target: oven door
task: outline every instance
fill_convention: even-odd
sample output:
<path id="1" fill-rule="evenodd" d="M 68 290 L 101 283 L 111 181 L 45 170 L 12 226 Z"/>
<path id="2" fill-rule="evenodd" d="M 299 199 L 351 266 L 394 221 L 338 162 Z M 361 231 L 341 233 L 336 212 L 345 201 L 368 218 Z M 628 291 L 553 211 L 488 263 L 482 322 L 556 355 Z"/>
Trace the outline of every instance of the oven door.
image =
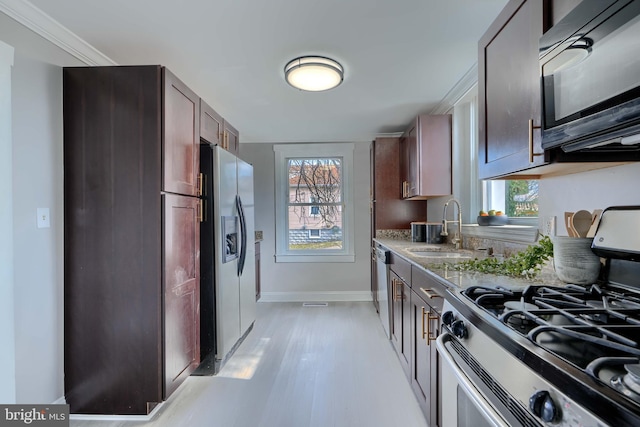
<path id="1" fill-rule="evenodd" d="M 466 363 L 470 360 L 470 356 L 462 357 L 456 349 L 456 338 L 448 332 L 444 332 L 437 339 L 436 344 L 440 359 L 439 401 L 441 405 L 440 411 L 441 417 L 440 427 L 508 427 L 523 426 L 522 422 L 508 411 L 499 409 L 500 403 L 491 401 L 491 391 L 479 378 L 471 367 Z M 537 422 L 529 419 L 530 425 L 541 425 Z"/>

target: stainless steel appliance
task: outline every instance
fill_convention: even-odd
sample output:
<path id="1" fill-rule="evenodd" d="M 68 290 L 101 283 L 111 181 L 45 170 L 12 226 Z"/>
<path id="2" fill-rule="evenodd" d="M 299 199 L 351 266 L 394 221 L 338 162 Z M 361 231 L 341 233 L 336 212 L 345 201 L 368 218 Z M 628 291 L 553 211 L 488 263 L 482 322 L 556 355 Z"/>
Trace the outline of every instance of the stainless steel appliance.
<path id="1" fill-rule="evenodd" d="M 387 337 L 390 339 L 390 305 L 388 289 L 390 260 L 390 251 L 379 244 L 376 244 L 376 290 L 378 305 L 378 312 Z"/>
<path id="2" fill-rule="evenodd" d="M 606 258 L 605 281 L 586 286 L 568 285 L 564 287 L 537 285 L 519 289 L 472 287 L 458 291 L 445 304 L 442 317 L 443 330 L 436 343 L 441 358 L 440 399 L 442 403 L 442 427 L 459 426 L 640 426 L 640 262 L 640 206 L 630 207 L 613 207 L 605 210 L 594 240 L 593 251 Z"/>
<path id="3" fill-rule="evenodd" d="M 442 223 L 416 222 L 411 222 L 411 240 L 414 242 L 424 242 L 430 244 L 438 244 L 443 243 L 443 237 L 441 236 L 442 228 Z"/>
<path id="4" fill-rule="evenodd" d="M 640 67 L 640 0 L 583 0 L 578 6 L 540 38 L 540 62 L 542 74 L 542 145 L 545 149 L 560 147 L 567 152 L 580 150 L 627 151 L 630 160 L 640 149 Z"/>
<path id="5" fill-rule="evenodd" d="M 201 227 L 201 354 L 202 363 L 195 374 L 208 375 L 217 372 L 252 326 L 256 315 L 255 288 L 255 268 L 253 174 L 253 167 L 219 146 L 200 145 L 200 166 L 205 178 L 203 201 L 204 217 Z"/>

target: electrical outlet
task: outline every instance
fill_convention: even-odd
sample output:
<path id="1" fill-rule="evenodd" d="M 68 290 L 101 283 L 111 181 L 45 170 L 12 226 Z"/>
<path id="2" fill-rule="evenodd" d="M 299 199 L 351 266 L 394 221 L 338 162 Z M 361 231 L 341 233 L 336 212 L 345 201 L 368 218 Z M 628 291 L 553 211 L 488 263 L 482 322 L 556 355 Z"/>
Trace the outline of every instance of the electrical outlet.
<path id="1" fill-rule="evenodd" d="M 554 216 L 544 217 L 542 234 L 546 235 L 551 237 L 556 235 L 556 217 Z"/>

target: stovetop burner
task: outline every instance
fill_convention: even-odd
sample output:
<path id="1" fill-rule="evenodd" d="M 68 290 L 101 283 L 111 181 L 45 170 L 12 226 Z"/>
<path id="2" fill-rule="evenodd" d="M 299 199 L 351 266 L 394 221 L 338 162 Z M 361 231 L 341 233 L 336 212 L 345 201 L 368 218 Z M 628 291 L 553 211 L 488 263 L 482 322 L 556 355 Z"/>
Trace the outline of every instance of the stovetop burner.
<path id="1" fill-rule="evenodd" d="M 625 374 L 616 375 L 611 379 L 611 383 L 614 388 L 633 400 L 640 403 L 640 364 L 625 364 L 624 368 L 626 372 Z"/>
<path id="2" fill-rule="evenodd" d="M 521 291 L 514 291 L 502 288 L 472 287 L 462 292 L 473 302 L 534 343 L 584 370 L 593 360 L 603 357 L 640 357 L 640 299 L 636 293 L 621 288 L 593 285 L 585 287 L 573 285 L 564 287 L 530 286 Z"/>

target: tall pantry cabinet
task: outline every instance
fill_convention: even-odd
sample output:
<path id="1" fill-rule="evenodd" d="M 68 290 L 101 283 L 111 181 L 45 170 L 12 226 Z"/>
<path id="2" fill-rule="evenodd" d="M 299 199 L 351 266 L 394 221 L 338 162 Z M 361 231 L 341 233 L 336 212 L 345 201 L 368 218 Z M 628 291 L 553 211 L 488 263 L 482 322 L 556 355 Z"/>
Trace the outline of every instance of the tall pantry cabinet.
<path id="1" fill-rule="evenodd" d="M 64 96 L 65 284 L 64 294 L 65 352 L 65 397 L 72 413 L 97 414 L 147 414 L 174 391 L 199 364 L 199 220 L 201 213 L 198 196 L 200 99 L 165 68 L 158 66 L 64 68 L 63 76 Z"/>

